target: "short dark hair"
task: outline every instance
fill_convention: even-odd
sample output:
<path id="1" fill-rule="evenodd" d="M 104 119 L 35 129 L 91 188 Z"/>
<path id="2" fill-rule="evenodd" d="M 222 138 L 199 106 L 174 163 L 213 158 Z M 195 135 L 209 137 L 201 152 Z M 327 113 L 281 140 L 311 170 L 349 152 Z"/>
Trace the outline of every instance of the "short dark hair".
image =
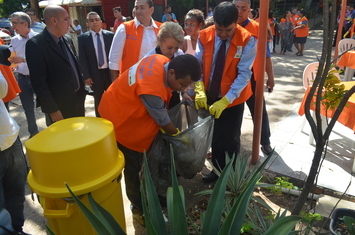
<path id="1" fill-rule="evenodd" d="M 227 27 L 232 24 L 237 22 L 238 18 L 238 10 L 234 4 L 230 2 L 225 2 L 227 1 L 223 2 L 222 2 L 216 6 L 213 12 L 214 22 L 218 25 L 225 27 Z"/>
<path id="2" fill-rule="evenodd" d="M 116 7 L 115 7 L 111 10 L 113 11 L 117 10 L 117 11 L 121 12 L 122 10 L 120 6 Z"/>
<path id="3" fill-rule="evenodd" d="M 167 9 L 168 9 L 172 6 L 168 5 L 164 8 Z"/>
<path id="4" fill-rule="evenodd" d="M 152 0 L 146 0 L 146 1 L 148 4 L 149 8 L 153 7 L 154 5 Z"/>
<path id="5" fill-rule="evenodd" d="M 168 69 L 174 69 L 176 79 L 186 78 L 184 77 L 189 76 L 190 76 L 191 80 L 196 82 L 196 81 L 200 80 L 201 76 L 201 68 L 199 63 L 197 59 L 193 56 L 189 54 L 186 54 L 175 57 L 171 61 L 168 66 Z"/>
<path id="6" fill-rule="evenodd" d="M 204 15 L 202 11 L 197 9 L 193 9 L 191 10 L 185 15 L 193 18 L 195 18 L 195 20 L 200 24 L 201 22 L 203 27 L 204 23 Z"/>
<path id="7" fill-rule="evenodd" d="M 35 11 L 33 9 L 29 8 L 24 11 L 25 13 L 30 12 L 35 13 Z"/>
<path id="8" fill-rule="evenodd" d="M 307 12 L 306 11 L 302 9 L 301 11 L 300 9 L 300 13 L 304 14 L 302 15 L 305 16 Z"/>

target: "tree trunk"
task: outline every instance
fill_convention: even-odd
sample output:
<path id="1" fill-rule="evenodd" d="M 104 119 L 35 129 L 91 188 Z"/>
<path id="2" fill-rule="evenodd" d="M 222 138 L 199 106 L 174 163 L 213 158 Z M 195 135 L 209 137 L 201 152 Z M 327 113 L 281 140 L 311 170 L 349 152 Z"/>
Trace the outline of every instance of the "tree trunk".
<path id="1" fill-rule="evenodd" d="M 33 9 L 36 15 L 36 18 L 41 22 L 42 15 L 41 17 L 40 10 L 38 0 L 30 0 L 30 5 L 32 10 Z"/>

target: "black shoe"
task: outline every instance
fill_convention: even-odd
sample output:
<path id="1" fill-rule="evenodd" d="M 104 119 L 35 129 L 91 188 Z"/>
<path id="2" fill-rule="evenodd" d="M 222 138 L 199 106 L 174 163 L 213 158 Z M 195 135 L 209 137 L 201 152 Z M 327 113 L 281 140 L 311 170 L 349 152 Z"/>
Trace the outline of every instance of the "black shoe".
<path id="1" fill-rule="evenodd" d="M 132 205 L 131 204 L 131 210 L 133 218 L 142 226 L 145 227 L 145 224 L 144 215 L 141 210 L 140 210 L 135 207 L 134 209 Z"/>
<path id="2" fill-rule="evenodd" d="M 212 172 L 205 176 L 204 176 L 202 180 L 206 183 L 211 183 L 217 180 L 218 178 L 218 177 L 212 170 Z"/>
<path id="3" fill-rule="evenodd" d="M 269 155 L 273 152 L 273 150 L 270 145 L 262 145 L 261 149 L 264 154 Z"/>

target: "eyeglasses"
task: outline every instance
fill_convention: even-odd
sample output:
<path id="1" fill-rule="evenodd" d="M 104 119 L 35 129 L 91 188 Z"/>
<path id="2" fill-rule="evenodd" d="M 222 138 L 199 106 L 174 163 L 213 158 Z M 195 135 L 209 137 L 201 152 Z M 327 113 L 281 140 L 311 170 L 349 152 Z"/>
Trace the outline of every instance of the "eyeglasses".
<path id="1" fill-rule="evenodd" d="M 185 23 L 184 26 L 185 27 L 194 27 L 197 26 L 193 23 L 191 23 L 189 24 Z"/>
<path id="2" fill-rule="evenodd" d="M 238 11 L 245 12 L 249 9 L 245 7 L 243 7 L 239 8 L 241 7 L 237 7 Z"/>

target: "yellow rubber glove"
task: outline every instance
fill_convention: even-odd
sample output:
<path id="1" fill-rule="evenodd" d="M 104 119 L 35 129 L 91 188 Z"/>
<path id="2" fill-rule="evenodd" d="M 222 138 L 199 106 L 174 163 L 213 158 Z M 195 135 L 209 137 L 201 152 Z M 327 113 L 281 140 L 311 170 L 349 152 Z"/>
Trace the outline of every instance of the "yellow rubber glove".
<path id="1" fill-rule="evenodd" d="M 204 109 L 208 110 L 207 99 L 206 94 L 204 88 L 204 83 L 201 81 L 199 81 L 195 83 L 195 94 L 196 92 L 195 101 L 195 106 L 198 111 L 200 108 L 204 108 Z"/>
<path id="2" fill-rule="evenodd" d="M 209 110 L 211 115 L 214 115 L 215 118 L 218 119 L 223 111 L 230 103 L 225 95 L 223 98 L 218 101 L 217 101 L 210 106 Z"/>
<path id="3" fill-rule="evenodd" d="M 178 129 L 180 128 L 176 128 L 177 132 L 178 133 L 172 134 L 170 135 L 172 136 L 176 136 L 182 132 Z M 164 135 L 166 133 L 163 128 L 160 128 L 160 130 Z"/>

